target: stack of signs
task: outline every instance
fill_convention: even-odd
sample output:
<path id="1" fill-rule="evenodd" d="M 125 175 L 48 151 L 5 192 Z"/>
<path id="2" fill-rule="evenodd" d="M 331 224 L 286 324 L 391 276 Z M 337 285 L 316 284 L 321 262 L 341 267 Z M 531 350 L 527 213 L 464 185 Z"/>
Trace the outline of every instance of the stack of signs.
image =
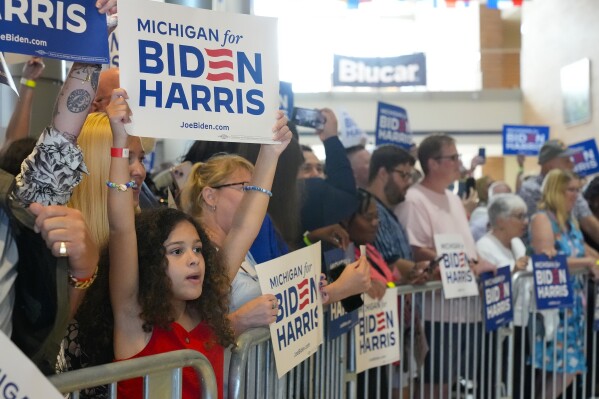
<path id="1" fill-rule="evenodd" d="M 387 144 L 392 144 L 400 146 L 408 150 L 412 144 L 412 134 L 408 119 L 407 112 L 404 108 L 380 102 L 379 101 L 377 111 L 377 121 L 375 134 L 376 138 L 376 146 Z"/>
<path id="2" fill-rule="evenodd" d="M 43 1 L 21 0 L 19 6 L 13 5 L 13 1 L 2 1 L 2 11 L 0 29 L 0 51 L 10 52 L 87 63 L 108 64 L 108 34 L 105 15 L 99 13 L 94 2 L 87 0 L 71 0 L 67 2 L 60 0 L 47 0 Z"/>
<path id="3" fill-rule="evenodd" d="M 289 119 L 293 111 L 294 103 L 294 95 L 291 83 L 287 82 L 279 81 L 279 109 L 282 110 Z"/>
<path id="4" fill-rule="evenodd" d="M 350 331 L 358 322 L 358 310 L 347 313 L 339 300 L 330 304 L 327 333 L 328 340 L 332 340 Z M 338 268 L 342 268 L 354 261 L 355 256 L 350 257 L 346 255 L 353 255 L 354 247 L 351 243 L 351 252 L 342 250 L 338 248 L 330 250 L 324 253 L 325 264 L 328 276 L 333 274 L 330 272 Z"/>
<path id="5" fill-rule="evenodd" d="M 512 295 L 510 266 L 497 268 L 496 273 L 488 272 L 481 274 L 482 295 L 484 308 L 485 324 L 487 331 L 494 331 L 503 325 L 510 323 L 513 319 Z"/>
<path id="6" fill-rule="evenodd" d="M 545 255 L 532 255 L 533 266 L 535 293 L 537 309 L 541 310 L 570 307 L 574 305 L 573 292 L 569 278 L 569 273 L 567 265 L 567 259 L 565 255 L 559 255 L 550 259 Z"/>
<path id="7" fill-rule="evenodd" d="M 14 344 L 1 330 L 0 332 L 0 390 L 2 398 L 57 399 L 62 399 L 63 397 L 45 377 L 39 370 Z"/>
<path id="8" fill-rule="evenodd" d="M 278 315 L 274 323 L 270 324 L 271 340 L 279 379 L 293 368 L 316 352 L 318 348 L 323 342 L 322 300 L 319 289 L 319 285 L 321 269 L 321 246 L 319 242 L 312 245 L 267 262 L 257 265 L 256 269 L 261 289 L 263 294 L 273 294 L 277 298 L 279 305 Z"/>
<path id="9" fill-rule="evenodd" d="M 18 90 L 17 90 L 12 77 L 9 70 L 3 55 L 4 54 L 0 53 L 0 84 L 3 84 L 10 87 L 18 96 Z"/>
<path id="10" fill-rule="evenodd" d="M 345 148 L 347 148 L 358 145 L 366 145 L 368 138 L 367 134 L 362 131 L 347 111 L 339 109 L 337 113 L 339 124 L 339 138 Z"/>
<path id="11" fill-rule="evenodd" d="M 443 292 L 446 299 L 474 296 L 479 294 L 478 286 L 474 274 L 470 268 L 464 245 L 462 238 L 459 234 L 435 234 L 434 238 L 437 255 L 442 256 L 439 262 L 443 287 Z"/>
<path id="12" fill-rule="evenodd" d="M 274 116 L 279 107 L 279 95 L 277 40 L 277 21 L 273 18 L 219 12 L 145 0 L 127 0 L 119 4 L 119 53 L 121 86 L 128 90 L 130 108 L 134 116 L 133 123 L 127 126 L 128 133 L 149 137 L 257 143 L 272 143 L 272 127 L 275 123 Z"/>
<path id="13" fill-rule="evenodd" d="M 599 172 L 599 153 L 595 139 L 591 139 L 577 144 L 570 145 L 569 147 L 577 152 L 572 157 L 574 165 L 574 172 L 581 176 L 588 176 Z"/>
<path id="14" fill-rule="evenodd" d="M 396 288 L 388 288 L 382 299 L 378 301 L 365 294 L 363 308 L 359 309 L 360 315 L 359 323 L 355 327 L 354 334 L 355 338 L 356 358 L 356 374 L 371 368 L 383 366 L 400 360 L 400 341 L 397 290 Z"/>
<path id="15" fill-rule="evenodd" d="M 503 155 L 527 155 L 534 156 L 538 155 L 542 146 L 549 137 L 549 127 L 545 126 L 535 126 L 503 125 Z"/>

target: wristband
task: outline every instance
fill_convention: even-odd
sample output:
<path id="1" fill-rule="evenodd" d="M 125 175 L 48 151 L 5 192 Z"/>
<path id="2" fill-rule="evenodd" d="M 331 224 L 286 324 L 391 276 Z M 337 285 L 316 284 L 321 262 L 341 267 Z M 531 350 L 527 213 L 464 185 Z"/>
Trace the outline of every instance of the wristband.
<path id="1" fill-rule="evenodd" d="M 272 192 L 268 190 L 258 186 L 246 185 L 248 186 L 243 186 L 243 190 L 246 191 L 257 191 L 265 194 L 270 197 L 272 197 Z"/>
<path id="2" fill-rule="evenodd" d="M 308 246 L 312 245 L 312 243 L 309 239 L 308 237 L 309 231 L 305 231 L 303 235 L 303 241 L 306 246 Z"/>
<path id="3" fill-rule="evenodd" d="M 20 82 L 21 84 L 33 89 L 36 87 L 36 81 L 24 78 L 23 76 L 20 80 Z"/>
<path id="4" fill-rule="evenodd" d="M 127 148 L 118 148 L 112 147 L 111 150 L 111 157 L 122 158 L 129 158 L 129 149 Z"/>
<path id="5" fill-rule="evenodd" d="M 75 277 L 69 273 L 68 276 L 68 284 L 77 289 L 86 289 L 90 287 L 96 279 L 98 271 L 98 266 L 96 266 L 95 270 L 92 276 L 87 278 L 79 278 Z"/>

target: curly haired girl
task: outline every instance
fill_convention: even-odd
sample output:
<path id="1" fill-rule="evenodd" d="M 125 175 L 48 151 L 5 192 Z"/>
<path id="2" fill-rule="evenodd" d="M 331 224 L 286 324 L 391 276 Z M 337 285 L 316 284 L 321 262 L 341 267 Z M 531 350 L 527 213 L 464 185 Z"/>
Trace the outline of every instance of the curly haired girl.
<path id="1" fill-rule="evenodd" d="M 234 276 L 259 229 L 266 212 L 269 197 L 259 190 L 250 191 L 244 196 L 240 210 L 233 219 L 233 235 L 227 238 L 229 244 L 222 247 L 218 255 L 203 231 L 191 218 L 178 210 L 160 209 L 147 214 L 142 213 L 135 221 L 131 194 L 127 159 L 116 156 L 111 161 L 108 201 L 108 213 L 110 230 L 109 249 L 110 270 L 109 279 L 110 295 L 114 318 L 114 352 L 116 360 L 135 358 L 180 349 L 195 349 L 204 354 L 211 362 L 216 375 L 220 398 L 223 393 L 223 348 L 232 342 L 233 334 L 226 316 L 228 305 L 229 276 Z M 270 189 L 278 157 L 290 140 L 291 134 L 286 126 L 287 119 L 280 114 L 274 128 L 274 139 L 282 144 L 263 145 L 263 153 L 251 183 L 256 188 Z M 115 89 L 107 109 L 113 133 L 113 147 L 121 148 L 126 145 L 127 135 L 123 124 L 129 122 L 131 112 L 126 102 L 127 94 L 123 89 Z M 193 370 L 184 369 L 183 398 L 197 398 L 199 394 L 199 382 Z M 119 384 L 119 398 L 141 398 L 141 378 Z"/>

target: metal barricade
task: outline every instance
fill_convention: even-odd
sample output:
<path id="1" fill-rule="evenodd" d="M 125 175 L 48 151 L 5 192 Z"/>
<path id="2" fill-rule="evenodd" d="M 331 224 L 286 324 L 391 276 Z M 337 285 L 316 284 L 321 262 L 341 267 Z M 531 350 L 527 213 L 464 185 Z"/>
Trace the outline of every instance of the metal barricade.
<path id="1" fill-rule="evenodd" d="M 266 328 L 258 328 L 246 331 L 238 338 L 236 347 L 232 349 L 229 371 L 228 398 L 250 399 L 255 398 L 304 398 L 308 399 L 317 398 L 346 398 L 346 370 L 347 336 L 342 336 L 332 341 L 325 341 L 314 355 L 297 366 L 284 377 L 278 379 L 270 339 L 270 331 Z"/>
<path id="2" fill-rule="evenodd" d="M 233 349 L 229 375 L 229 398 L 367 398 L 371 399 L 400 398 L 520 399 L 549 398 L 560 384 L 568 381 L 565 375 L 541 369 L 535 370 L 529 365 L 535 353 L 526 347 L 539 330 L 533 307 L 524 308 L 522 312 L 530 316 L 527 328 L 511 324 L 491 333 L 485 330 L 482 314 L 481 296 L 444 300 L 441 281 L 436 281 L 418 286 L 402 285 L 397 288 L 398 297 L 401 358 L 400 363 L 377 368 L 355 375 L 355 349 L 353 331 L 333 341 L 325 341 L 316 354 L 295 368 L 282 379 L 277 378 L 268 328 L 249 330 L 239 338 L 237 348 Z M 599 377 L 597 371 L 599 333 L 592 331 L 592 309 L 587 308 L 585 315 L 588 329 L 584 329 L 583 341 L 588 372 L 574 376 L 562 398 L 598 398 Z M 527 282 L 525 289 L 532 290 L 532 272 L 520 272 L 513 276 L 513 303 L 524 293 L 523 283 Z M 587 274 L 573 273 L 576 277 L 584 280 L 583 293 L 588 291 Z M 424 328 L 428 347 L 426 358 L 422 352 L 422 338 Z"/>
<path id="3" fill-rule="evenodd" d="M 215 373 L 210 363 L 204 355 L 199 352 L 187 349 L 133 359 L 62 373 L 49 377 L 50 382 L 63 394 L 70 393 L 72 399 L 78 399 L 81 390 L 109 384 L 109 390 L 110 398 L 117 398 L 117 382 L 137 377 L 143 377 L 144 399 L 163 399 L 167 398 L 178 399 L 182 398 L 182 367 L 193 367 L 198 375 L 202 387 L 201 398 L 206 399 L 218 399 Z"/>

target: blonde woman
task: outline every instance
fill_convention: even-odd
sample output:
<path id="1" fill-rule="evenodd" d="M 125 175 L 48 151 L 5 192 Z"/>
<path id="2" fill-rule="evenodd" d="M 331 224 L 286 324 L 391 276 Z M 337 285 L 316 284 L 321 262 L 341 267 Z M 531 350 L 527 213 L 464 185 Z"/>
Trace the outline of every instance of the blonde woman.
<path id="1" fill-rule="evenodd" d="M 538 208 L 538 212 L 533 215 L 530 228 L 532 248 L 535 254 L 545 254 L 549 256 L 566 255 L 569 271 L 586 269 L 597 272 L 596 259 L 587 255 L 581 231 L 572 213 L 580 188 L 579 180 L 570 172 L 556 169 L 546 175 L 542 188 L 542 198 Z M 531 365 L 536 368 L 545 368 L 549 373 L 546 385 L 547 398 L 557 397 L 569 386 L 576 375 L 586 372 L 586 365 L 584 353 L 584 342 L 585 316 L 583 308 L 583 300 L 584 292 L 582 278 L 578 276 L 570 276 L 574 291 L 574 307 L 557 311 L 559 321 L 556 332 L 548 337 L 544 334 L 537 334 L 533 343 L 535 355 Z M 561 375 L 556 379 L 556 392 L 552 392 L 553 388 L 552 372 L 566 374 L 565 385 L 562 384 L 563 379 Z"/>

